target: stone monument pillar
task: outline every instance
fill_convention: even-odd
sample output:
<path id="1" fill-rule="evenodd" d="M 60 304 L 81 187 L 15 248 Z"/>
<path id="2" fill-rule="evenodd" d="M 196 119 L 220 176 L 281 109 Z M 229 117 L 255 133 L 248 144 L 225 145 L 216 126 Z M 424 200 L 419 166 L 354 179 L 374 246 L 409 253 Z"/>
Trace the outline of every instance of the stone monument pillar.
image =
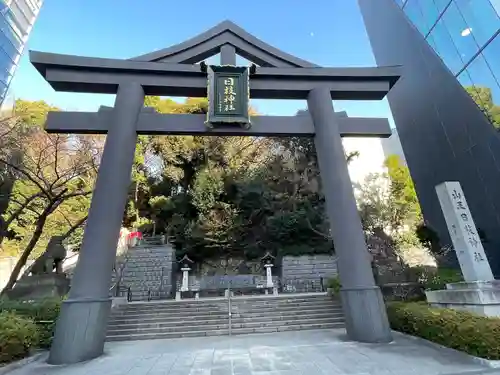
<path id="1" fill-rule="evenodd" d="M 495 281 L 487 258 L 474 222 L 459 181 L 450 181 L 436 186 L 437 194 L 460 266 L 465 282 L 446 284 L 446 290 L 432 291 L 426 291 L 427 301 L 432 305 L 466 310 L 488 316 L 500 316 L 500 283 Z"/>

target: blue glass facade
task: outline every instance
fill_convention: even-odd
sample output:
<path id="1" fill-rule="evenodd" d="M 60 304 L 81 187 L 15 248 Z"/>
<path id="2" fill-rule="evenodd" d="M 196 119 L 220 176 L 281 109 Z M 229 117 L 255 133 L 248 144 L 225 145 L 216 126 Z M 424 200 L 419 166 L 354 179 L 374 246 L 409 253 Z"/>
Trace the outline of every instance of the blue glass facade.
<path id="1" fill-rule="evenodd" d="M 24 47 L 42 4 L 42 0 L 0 0 L 0 104 L 3 102 L 11 80 L 15 72 Z"/>
<path id="2" fill-rule="evenodd" d="M 500 0 L 394 0 L 401 6 L 408 17 L 447 66 L 474 99 L 496 128 L 500 129 Z"/>

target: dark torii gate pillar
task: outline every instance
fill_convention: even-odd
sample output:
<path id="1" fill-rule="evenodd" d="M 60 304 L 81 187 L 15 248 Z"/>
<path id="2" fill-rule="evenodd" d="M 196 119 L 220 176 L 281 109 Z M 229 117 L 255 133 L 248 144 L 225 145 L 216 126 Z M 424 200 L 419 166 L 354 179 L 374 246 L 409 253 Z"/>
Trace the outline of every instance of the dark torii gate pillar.
<path id="1" fill-rule="evenodd" d="M 338 267 L 342 286 L 341 291 L 341 298 L 345 314 L 346 328 L 350 338 L 358 341 L 379 342 L 388 342 L 392 340 L 391 333 L 380 288 L 375 285 L 369 254 L 367 248 L 360 218 L 348 170 L 338 124 L 329 91 L 323 88 L 314 88 L 308 96 L 308 108 L 313 120 L 315 132 L 314 138 L 329 220 L 336 253 L 338 257 Z"/>
<path id="2" fill-rule="evenodd" d="M 333 111 L 332 99 L 359 100 L 382 99 L 399 78 L 399 67 L 369 68 L 321 68 L 269 46 L 232 23 L 227 21 L 190 40 L 170 48 L 130 60 L 103 59 L 30 52 L 31 61 L 54 89 L 62 91 L 105 93 L 117 93 L 114 109 L 102 108 L 96 113 L 66 112 L 51 112 L 47 118 L 46 131 L 51 132 L 108 134 L 106 141 L 79 259 L 76 268 L 69 297 L 62 306 L 49 359 L 52 364 L 74 363 L 98 357 L 103 351 L 110 306 L 109 290 L 116 246 L 129 184 L 137 134 L 153 134 L 249 136 L 299 136 L 314 137 L 334 243 L 339 262 L 339 270 L 342 286 L 341 293 L 347 333 L 351 339 L 364 342 L 390 342 L 392 338 L 381 293 L 374 280 L 341 140 L 341 136 L 390 136 L 388 120 L 341 117 Z M 205 115 L 164 115 L 143 109 L 144 95 L 207 97 L 207 76 L 194 64 L 221 51 L 221 64 L 233 65 L 236 60 L 236 53 L 260 65 L 250 79 L 250 94 L 252 98 L 275 99 L 307 99 L 309 113 L 298 116 L 253 116 L 250 129 L 228 125 L 209 129 L 204 125 Z"/>
<path id="3" fill-rule="evenodd" d="M 142 86 L 134 81 L 119 85 L 114 108 L 109 124 L 106 140 L 92 199 L 80 254 L 71 284 L 69 298 L 63 302 L 48 363 L 58 364 L 63 363 L 74 363 L 102 355 L 111 303 L 110 294 L 111 271 L 115 262 L 117 243 L 130 183 L 137 138 L 136 124 L 144 102 L 144 92 Z"/>

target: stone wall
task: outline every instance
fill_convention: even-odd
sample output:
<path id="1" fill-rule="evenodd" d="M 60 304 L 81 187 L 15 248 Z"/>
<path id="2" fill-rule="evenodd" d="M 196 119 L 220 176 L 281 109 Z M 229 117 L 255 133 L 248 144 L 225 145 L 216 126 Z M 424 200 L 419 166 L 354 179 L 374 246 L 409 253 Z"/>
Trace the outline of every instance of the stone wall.
<path id="1" fill-rule="evenodd" d="M 129 248 L 121 257 L 121 263 L 118 265 L 121 270 L 121 286 L 126 288 L 130 287 L 133 300 L 144 300 L 148 298 L 148 291 L 153 299 L 163 298 L 167 298 L 171 295 L 172 289 L 172 269 L 175 256 L 175 250 L 169 245 L 154 245 L 144 244 L 138 246 Z"/>
<path id="2" fill-rule="evenodd" d="M 337 264 L 336 257 L 331 255 L 305 255 L 296 257 L 290 256 L 283 256 L 281 264 L 281 281 L 283 290 L 297 292 L 310 292 L 321 291 L 321 278 L 326 279 L 337 275 Z"/>

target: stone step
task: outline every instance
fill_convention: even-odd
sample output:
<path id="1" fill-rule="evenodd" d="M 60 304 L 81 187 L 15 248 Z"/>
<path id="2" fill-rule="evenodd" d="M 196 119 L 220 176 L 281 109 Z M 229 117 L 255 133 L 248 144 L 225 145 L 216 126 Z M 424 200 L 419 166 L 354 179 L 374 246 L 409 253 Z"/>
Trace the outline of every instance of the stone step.
<path id="1" fill-rule="evenodd" d="M 233 335 L 247 334 L 260 333 L 267 333 L 288 331 L 307 330 L 330 329 L 345 328 L 345 323 L 342 321 L 333 321 L 326 323 L 306 322 L 302 322 L 295 324 L 285 325 L 274 327 L 268 326 L 252 328 L 232 328 L 231 333 Z"/>
<path id="2" fill-rule="evenodd" d="M 301 295 L 288 295 L 282 294 L 278 296 L 266 296 L 256 297 L 241 296 L 231 298 L 231 320 L 228 312 L 229 300 L 223 298 L 198 300 L 138 302 L 124 305 L 113 311 L 109 321 L 107 335 L 108 341 L 132 340 L 162 338 L 188 337 L 222 335 L 227 335 L 231 329 L 232 334 L 260 333 L 307 329 L 335 328 L 344 326 L 344 319 L 340 303 L 325 294 Z M 154 298 L 156 291 L 151 286 L 151 281 L 140 280 L 141 282 L 131 287 L 134 299 L 147 298 L 148 294 L 148 287 L 152 292 L 151 297 Z"/>
<path id="3" fill-rule="evenodd" d="M 228 302 L 217 304 L 186 305 L 182 306 L 171 304 L 174 306 L 169 306 L 169 304 L 154 303 L 146 304 L 129 304 L 120 308 L 120 310 L 126 313 L 157 312 L 162 312 L 166 313 L 171 312 L 181 312 L 188 313 L 206 311 L 210 311 L 214 309 L 228 309 Z M 257 304 L 253 305 L 248 304 L 244 305 L 232 304 L 231 306 L 233 311 L 238 310 L 243 312 L 262 311 L 272 311 L 278 309 L 295 310 L 299 309 L 314 308 L 340 309 L 342 305 L 329 302 L 313 303 L 303 302 L 302 303 L 284 304 L 265 304 L 261 305 Z"/>
<path id="4" fill-rule="evenodd" d="M 112 326 L 124 324 L 139 324 L 172 323 L 183 323 L 195 321 L 199 321 L 204 323 L 212 321 L 223 320 L 228 321 L 228 312 L 223 313 L 210 315 L 198 315 L 188 316 L 184 315 L 170 316 L 136 316 L 132 317 L 127 315 L 128 316 L 114 316 L 110 317 L 108 325 Z"/>
<path id="5" fill-rule="evenodd" d="M 228 311 L 227 307 L 223 308 L 211 308 L 200 310 L 175 310 L 165 311 L 159 310 L 129 311 L 124 311 L 120 309 L 113 313 L 113 316 L 123 316 L 138 317 L 145 316 L 143 317 L 152 316 L 166 316 L 164 317 L 173 316 L 180 316 L 180 317 L 188 315 L 214 315 L 222 313 L 227 313 Z"/>
<path id="6" fill-rule="evenodd" d="M 171 264 L 175 261 L 171 257 L 161 252 L 153 252 L 149 253 L 137 253 L 129 254 L 128 261 L 132 264 L 142 265 L 150 260 L 153 260 L 160 263 L 167 264 Z"/>
<path id="7" fill-rule="evenodd" d="M 161 260 L 165 263 L 169 263 L 172 264 L 175 260 L 168 252 L 162 251 L 151 250 L 147 251 L 139 251 L 128 253 L 127 259 L 132 260 L 139 262 L 143 262 L 149 260 L 147 259 Z"/>
<path id="8" fill-rule="evenodd" d="M 307 310 L 309 311 L 304 311 L 292 313 L 293 312 L 286 313 L 264 314 L 251 314 L 245 315 L 232 313 L 232 321 L 238 323 L 243 323 L 255 321 L 263 322 L 264 321 L 282 321 L 292 319 L 302 319 L 339 318 L 343 318 L 343 311 L 331 311 L 311 310 Z"/>
<path id="9" fill-rule="evenodd" d="M 149 246 L 147 247 L 137 247 L 130 250 L 127 253 L 128 256 L 140 255 L 159 254 L 167 255 L 168 257 L 173 259 L 174 255 L 172 249 L 159 246 Z"/>
<path id="10" fill-rule="evenodd" d="M 165 339 L 187 337 L 214 336 L 220 336 L 229 335 L 229 329 L 224 330 L 202 331 L 182 331 L 176 332 L 154 333 L 145 334 L 139 333 L 128 335 L 108 335 L 106 339 L 108 341 L 125 341 L 142 340 Z M 296 325 L 290 325 L 278 327 L 245 328 L 231 330 L 232 335 L 260 333 L 268 333 L 285 331 L 310 330 L 344 328 L 344 322 L 332 322 L 324 324 L 312 323 L 304 323 Z"/>
<path id="11" fill-rule="evenodd" d="M 195 331 L 221 330 L 228 329 L 229 322 L 227 319 L 223 321 L 210 322 L 210 324 L 183 324 L 179 325 L 165 324 L 152 325 L 136 326 L 118 326 L 108 327 L 107 335 L 127 335 L 137 333 L 157 333 L 186 331 L 184 330 Z"/>
<path id="12" fill-rule="evenodd" d="M 124 276 L 128 274 L 138 276 L 145 274 L 158 275 L 159 278 L 162 274 L 162 265 L 158 265 L 150 264 L 151 265 L 135 268 L 127 266 L 123 269 L 122 274 Z M 171 275 L 172 274 L 168 271 L 164 271 L 166 272 L 163 272 L 164 277 L 168 276 L 170 279 Z M 166 268 L 168 269 L 168 265 Z"/>
<path id="13" fill-rule="evenodd" d="M 131 314 L 117 315 L 113 314 L 109 319 L 109 323 L 131 322 L 152 321 L 180 321 L 203 320 L 207 320 L 207 316 L 213 319 L 223 318 L 228 316 L 228 310 L 223 311 L 205 312 L 204 313 L 192 314 L 192 318 L 187 318 L 188 314 L 183 313 L 161 314 L 156 313 L 150 314 Z M 231 314 L 234 319 L 245 321 L 255 319 L 272 319 L 281 320 L 290 317 L 298 317 L 316 315 L 335 316 L 343 316 L 343 312 L 340 310 L 318 309 L 308 309 L 310 310 L 297 311 L 279 311 L 260 313 L 261 312 L 249 313 L 240 313 L 233 311 Z"/>
<path id="14" fill-rule="evenodd" d="M 136 333 L 155 333 L 187 331 L 211 331 L 228 329 L 229 325 L 229 320 L 224 321 L 210 322 L 210 324 L 200 324 L 200 322 L 189 322 L 189 324 L 174 325 L 167 323 L 161 323 L 150 325 L 143 325 L 137 326 L 123 325 L 108 327 L 108 335 L 128 335 Z M 323 318 L 311 320 L 310 319 L 290 318 L 286 320 L 269 322 L 265 321 L 256 321 L 239 323 L 231 322 L 231 330 L 245 329 L 252 330 L 260 328 L 277 328 L 285 326 L 307 324 L 314 323 L 319 325 L 333 323 L 344 323 L 343 318 L 329 318 Z"/>
<path id="15" fill-rule="evenodd" d="M 138 284 L 128 285 L 127 288 L 131 288 L 130 289 L 133 294 L 133 298 L 134 297 L 141 295 L 147 295 L 149 291 L 152 294 L 156 294 L 163 292 L 167 290 L 169 291 L 172 289 L 172 285 L 168 284 L 163 284 L 162 288 L 160 290 L 161 283 L 157 285 L 150 285 L 148 280 L 148 284 Z M 121 284 L 125 287 L 126 284 Z"/>
<path id="16" fill-rule="evenodd" d="M 122 282 L 130 286 L 135 284 L 136 285 L 142 284 L 143 281 L 151 283 L 156 283 L 160 284 L 161 282 L 161 275 L 143 275 L 142 278 L 137 276 L 130 275 L 124 274 L 121 279 Z"/>
<path id="17" fill-rule="evenodd" d="M 222 304 L 220 305 L 194 307 L 164 308 L 151 308 L 131 309 L 126 306 L 119 309 L 116 313 L 125 314 L 171 314 L 175 313 L 182 314 L 197 314 L 206 312 L 225 311 L 229 310 L 228 304 Z M 288 311 L 323 310 L 327 310 L 331 311 L 336 310 L 340 311 L 342 310 L 341 306 L 326 303 L 322 304 L 295 305 L 289 306 L 285 305 L 279 306 L 260 306 L 254 307 L 248 306 L 244 307 L 232 305 L 230 311 L 242 313 L 269 313 L 275 311 Z"/>
<path id="18" fill-rule="evenodd" d="M 340 305 L 339 301 L 325 295 L 303 296 L 298 297 L 282 294 L 278 296 L 248 297 L 234 297 L 230 300 L 232 304 L 250 304 L 254 305 L 263 303 L 264 304 L 289 303 L 316 302 L 326 302 Z M 193 299 L 178 301 L 169 300 L 158 302 L 153 304 L 149 303 L 140 303 L 128 305 L 129 307 L 146 306 L 149 308 L 152 306 L 199 306 L 205 304 L 218 304 L 222 303 L 226 304 L 228 303 L 227 299 L 222 298 L 214 299 L 202 299 L 197 300 Z"/>
<path id="19" fill-rule="evenodd" d="M 167 267 L 171 267 L 173 261 L 166 259 L 164 254 L 159 254 L 157 255 L 134 256 L 130 256 L 126 266 L 137 267 L 143 267 L 147 266 L 151 263 L 157 264 L 161 266 Z"/>
<path id="20" fill-rule="evenodd" d="M 135 318 L 146 317 L 161 317 L 193 315 L 215 315 L 228 312 L 228 307 L 223 307 L 221 308 L 215 308 L 200 310 L 194 310 L 186 311 L 188 310 L 166 311 L 126 311 L 128 312 L 117 311 L 113 313 L 113 317 L 123 316 L 127 316 Z M 311 306 L 306 308 L 290 308 L 270 309 L 262 310 L 264 309 L 244 310 L 234 308 L 230 309 L 233 315 L 244 316 L 267 316 L 265 315 L 273 316 L 277 314 L 281 315 L 288 314 L 300 314 L 303 312 L 342 312 L 342 308 L 333 308 L 329 306 L 319 307 Z"/>
<path id="21" fill-rule="evenodd" d="M 331 301 L 336 302 L 336 300 L 329 296 L 324 293 L 317 293 L 309 295 L 306 294 L 302 295 L 298 295 L 283 293 L 281 293 L 277 296 L 272 295 L 252 296 L 236 296 L 231 298 L 232 301 L 237 302 L 248 302 L 252 303 L 257 302 L 268 302 L 283 301 L 290 302 L 313 301 Z"/>
<path id="22" fill-rule="evenodd" d="M 161 284 L 161 280 L 143 280 L 141 281 L 137 280 L 133 283 L 126 279 L 127 278 L 122 278 L 121 283 L 124 287 L 130 287 L 132 291 L 143 291 L 147 292 L 149 288 L 153 292 L 154 290 L 158 290 L 158 289 Z"/>
<path id="23" fill-rule="evenodd" d="M 138 317 L 136 318 L 126 317 L 110 319 L 109 323 L 109 327 L 116 327 L 163 326 L 167 325 L 172 326 L 216 324 L 227 323 L 229 318 L 227 313 L 224 314 L 210 315 L 163 317 Z M 254 322 L 260 322 L 260 323 L 276 321 L 276 322 L 293 320 L 294 319 L 308 320 L 328 318 L 339 319 L 343 319 L 343 312 L 326 312 L 310 311 L 299 314 L 286 314 L 264 315 L 238 316 L 233 314 L 231 319 L 234 324 L 242 324 Z"/>
<path id="24" fill-rule="evenodd" d="M 228 314 L 228 309 L 214 309 L 195 313 L 188 314 L 184 312 L 160 312 L 126 313 L 114 312 L 110 317 L 110 321 L 123 320 L 168 319 L 178 320 L 189 319 L 186 317 L 199 317 L 203 319 L 208 316 L 212 317 L 227 316 Z M 342 315 L 342 309 L 318 308 L 310 308 L 308 309 L 302 309 L 298 310 L 294 309 L 288 309 L 264 311 L 244 312 L 239 312 L 232 309 L 232 316 L 236 318 L 256 318 L 309 315 L 312 314 Z"/>

